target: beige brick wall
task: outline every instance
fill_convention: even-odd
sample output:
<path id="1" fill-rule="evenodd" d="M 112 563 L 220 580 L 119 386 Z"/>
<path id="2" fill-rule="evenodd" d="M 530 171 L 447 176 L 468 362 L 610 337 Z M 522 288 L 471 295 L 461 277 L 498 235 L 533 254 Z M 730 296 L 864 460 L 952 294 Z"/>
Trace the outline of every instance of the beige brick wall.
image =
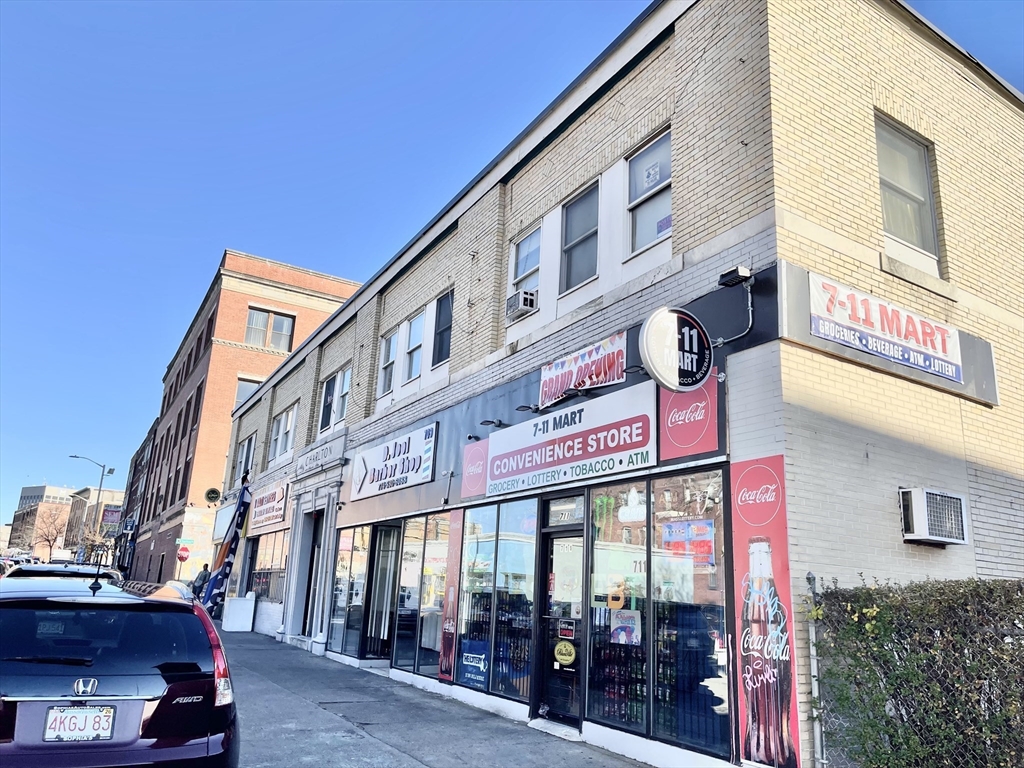
<path id="1" fill-rule="evenodd" d="M 979 576 L 1021 576 L 1024 566 L 1024 424 L 1024 220 L 1024 164 L 1010 160 L 1024 156 L 1024 118 L 1023 111 L 911 23 L 903 23 L 892 5 L 864 0 L 837 5 L 795 0 L 769 0 L 773 145 L 780 258 L 832 276 L 865 291 L 949 323 L 989 341 L 994 348 L 1000 403 L 995 409 L 960 400 L 943 414 L 962 434 L 975 529 L 975 553 Z M 879 253 L 884 247 L 874 128 L 876 111 L 891 115 L 934 143 L 935 184 L 938 196 L 943 281 L 904 280 L 880 269 Z M 932 396 L 922 387 L 912 387 L 898 407 L 908 413 Z M 930 435 L 939 416 L 921 414 Z"/>

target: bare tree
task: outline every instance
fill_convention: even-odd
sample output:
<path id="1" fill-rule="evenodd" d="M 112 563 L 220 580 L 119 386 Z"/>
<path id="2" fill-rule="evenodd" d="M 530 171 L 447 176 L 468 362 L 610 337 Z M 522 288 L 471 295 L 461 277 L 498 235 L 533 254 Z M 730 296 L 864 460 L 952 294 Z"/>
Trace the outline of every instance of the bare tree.
<path id="1" fill-rule="evenodd" d="M 67 509 L 56 508 L 39 509 L 36 516 L 34 538 L 34 544 L 46 544 L 48 548 L 48 562 L 52 557 L 52 551 L 57 542 L 63 539 L 67 523 Z"/>

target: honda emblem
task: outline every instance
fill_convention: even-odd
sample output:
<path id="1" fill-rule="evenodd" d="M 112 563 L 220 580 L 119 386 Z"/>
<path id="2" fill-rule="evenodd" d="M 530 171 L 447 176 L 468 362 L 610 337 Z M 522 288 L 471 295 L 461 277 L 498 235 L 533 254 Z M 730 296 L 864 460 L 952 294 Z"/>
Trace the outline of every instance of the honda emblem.
<path id="1" fill-rule="evenodd" d="M 84 678 L 76 680 L 74 684 L 73 689 L 74 693 L 79 696 L 91 696 L 96 692 L 98 685 L 98 680 L 91 678 Z"/>

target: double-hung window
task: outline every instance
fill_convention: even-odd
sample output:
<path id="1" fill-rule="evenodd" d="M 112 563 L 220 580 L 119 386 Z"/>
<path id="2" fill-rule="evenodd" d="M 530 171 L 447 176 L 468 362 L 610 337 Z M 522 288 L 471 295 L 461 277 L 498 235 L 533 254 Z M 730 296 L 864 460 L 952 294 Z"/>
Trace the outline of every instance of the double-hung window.
<path id="1" fill-rule="evenodd" d="M 598 214 L 599 188 L 596 184 L 563 208 L 563 228 L 560 285 L 560 293 L 564 293 L 594 277 L 597 273 L 598 241 Z"/>
<path id="2" fill-rule="evenodd" d="M 421 312 L 410 320 L 408 326 L 408 339 L 406 355 L 405 378 L 406 382 L 420 376 L 421 370 L 423 334 L 425 313 Z"/>
<path id="3" fill-rule="evenodd" d="M 630 212 L 631 240 L 631 252 L 636 252 L 670 233 L 672 225 L 671 194 L 671 133 L 666 133 L 629 160 L 629 190 L 628 207 Z"/>
<path id="4" fill-rule="evenodd" d="M 347 400 L 351 383 L 351 366 L 326 380 L 323 386 L 319 425 L 319 432 L 325 432 L 334 424 L 344 420 L 347 409 Z"/>
<path id="5" fill-rule="evenodd" d="M 540 245 L 541 237 L 541 229 L 537 228 L 516 244 L 513 286 L 514 291 L 527 290 L 536 291 L 539 285 Z"/>
<path id="6" fill-rule="evenodd" d="M 250 308 L 248 314 L 245 338 L 246 345 L 273 349 L 278 351 L 291 352 L 294 324 L 294 318 L 287 315 L 275 313 L 263 310 Z"/>
<path id="7" fill-rule="evenodd" d="M 381 343 L 380 368 L 380 396 L 386 394 L 392 391 L 393 387 L 394 369 L 397 341 L 397 332 L 392 332 L 391 334 L 383 338 Z"/>
<path id="8" fill-rule="evenodd" d="M 234 485 L 240 484 L 242 477 L 251 469 L 256 439 L 256 434 L 254 433 L 243 441 L 239 442 L 236 449 L 236 457 L 234 477 Z"/>
<path id="9" fill-rule="evenodd" d="M 297 405 L 279 414 L 273 421 L 271 431 L 271 437 L 268 460 L 272 461 L 290 451 L 294 441 L 294 424 Z"/>
<path id="10" fill-rule="evenodd" d="M 433 349 L 432 365 L 436 366 L 449 359 L 451 342 L 453 299 L 453 291 L 450 291 L 437 299 L 435 313 L 435 325 Z"/>
<path id="11" fill-rule="evenodd" d="M 876 135 L 884 229 L 889 235 L 937 257 L 938 253 L 928 148 L 887 121 L 876 118 Z"/>

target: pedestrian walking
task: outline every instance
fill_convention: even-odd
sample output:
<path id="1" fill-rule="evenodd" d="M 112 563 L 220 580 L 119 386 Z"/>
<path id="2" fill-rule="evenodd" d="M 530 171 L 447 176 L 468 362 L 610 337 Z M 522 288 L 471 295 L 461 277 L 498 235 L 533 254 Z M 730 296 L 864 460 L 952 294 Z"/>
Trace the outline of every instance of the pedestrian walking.
<path id="1" fill-rule="evenodd" d="M 206 585 L 210 581 L 211 574 L 208 568 L 208 564 L 203 564 L 202 570 L 199 573 L 193 583 L 192 591 L 195 596 L 201 598 Z"/>

